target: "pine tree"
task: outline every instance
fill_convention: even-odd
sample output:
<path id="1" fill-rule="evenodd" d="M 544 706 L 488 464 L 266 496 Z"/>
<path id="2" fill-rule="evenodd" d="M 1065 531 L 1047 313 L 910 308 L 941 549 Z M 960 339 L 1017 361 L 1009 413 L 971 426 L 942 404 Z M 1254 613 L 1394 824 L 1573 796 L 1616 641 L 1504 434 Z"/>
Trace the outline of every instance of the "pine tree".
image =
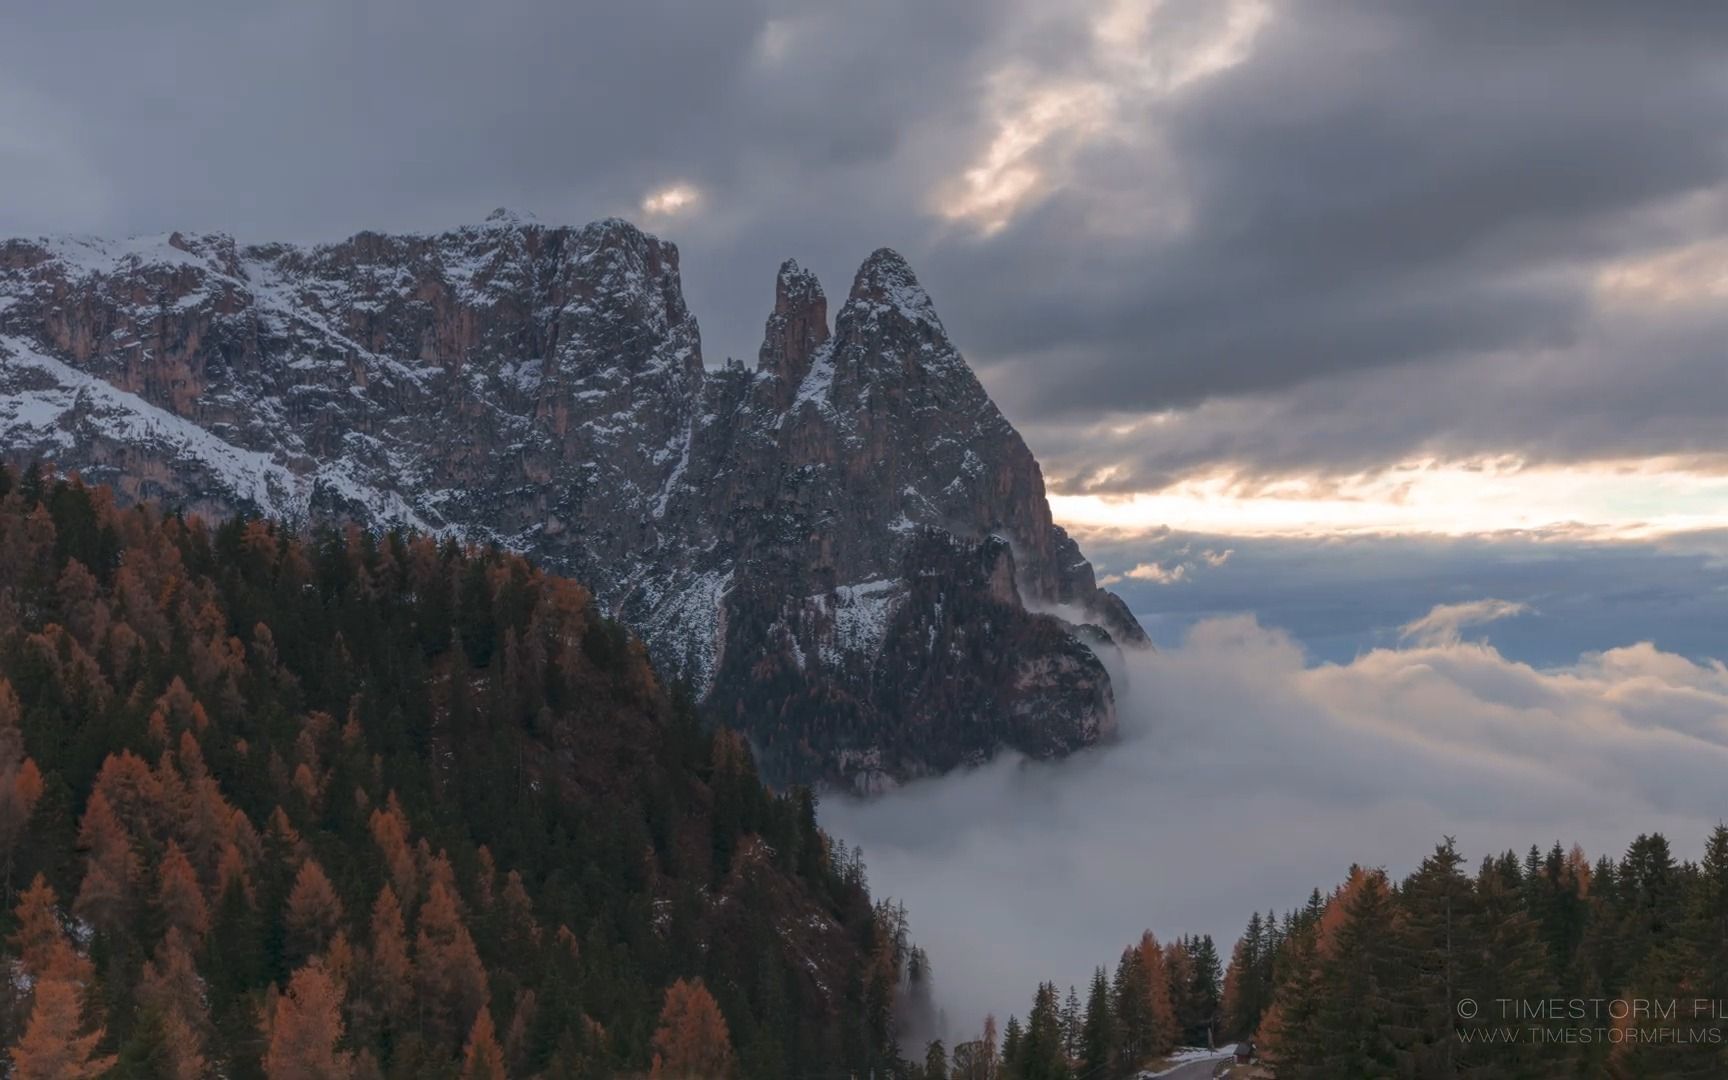
<path id="1" fill-rule="evenodd" d="M 1042 983 L 1038 989 L 1020 1043 L 1016 1068 L 1019 1080 L 1068 1080 L 1071 1075 L 1065 1051 L 1061 1012 L 1054 983 Z"/>
<path id="2" fill-rule="evenodd" d="M 1393 1003 L 1395 964 L 1391 946 L 1397 918 L 1383 872 L 1357 869 L 1322 921 L 1319 948 L 1319 1004 L 1316 1017 L 1320 1061 L 1329 1076 L 1375 1076 L 1396 1073 L 1397 1061 L 1389 1030 L 1394 1022 Z"/>
<path id="3" fill-rule="evenodd" d="M 1315 1066 L 1321 1053 L 1318 1019 L 1319 961 L 1316 944 L 1318 927 L 1303 919 L 1293 917 L 1288 919 L 1275 993 L 1253 1037 L 1262 1057 L 1276 1066 L 1279 1074 L 1295 1078 L 1323 1076 Z"/>
<path id="4" fill-rule="evenodd" d="M 1023 1029 L 1016 1015 L 1011 1015 L 1003 1029 L 1002 1048 L 1003 1075 L 1011 1080 L 1022 1080 L 1023 1054 Z"/>
<path id="5" fill-rule="evenodd" d="M 1401 1045 L 1400 1058 L 1418 1075 L 1452 1075 L 1459 1042 L 1455 1035 L 1456 1001 L 1467 996 L 1463 977 L 1469 958 L 1477 947 L 1474 934 L 1477 919 L 1471 882 L 1461 873 L 1462 858 L 1448 836 L 1405 883 L 1399 897 L 1403 914 L 1392 948 L 1404 982 L 1393 995 L 1393 1033 Z"/>
<path id="6" fill-rule="evenodd" d="M 1272 917 L 1253 912 L 1243 936 L 1233 949 L 1220 1006 L 1224 1034 L 1232 1038 L 1251 1039 L 1271 1001 L 1273 966 L 1278 947 L 1276 920 Z"/>
<path id="7" fill-rule="evenodd" d="M 1699 997 L 1714 1001 L 1728 1002 L 1728 825 L 1719 824 L 1710 835 L 1685 914 L 1684 937 L 1693 955 L 1693 966 L 1701 974 L 1701 980 L 1695 988 Z"/>
<path id="8" fill-rule="evenodd" d="M 1116 1014 L 1104 967 L 1098 967 L 1095 971 L 1088 998 L 1082 1034 L 1081 1075 L 1089 1077 L 1103 1077 L 1113 1069 L 1119 1053 L 1119 1039 Z"/>
<path id="9" fill-rule="evenodd" d="M 1216 1043 L 1216 1029 L 1219 1022 L 1222 993 L 1222 973 L 1219 955 L 1210 934 L 1191 939 L 1186 951 L 1189 959 L 1188 985 L 1186 997 L 1188 1012 L 1177 1019 L 1186 1040 L 1192 1044 L 1210 1047 Z"/>
<path id="10" fill-rule="evenodd" d="M 1172 1045 L 1194 1041 L 1194 1031 L 1204 1010 L 1204 1004 L 1195 998 L 1196 978 L 1191 938 L 1179 937 L 1166 943 L 1163 950 L 1165 977 L 1174 1020 L 1174 1033 Z"/>
<path id="11" fill-rule="evenodd" d="M 1629 847 L 1619 867 L 1618 884 L 1623 913 L 1625 961 L 1630 969 L 1635 969 L 1652 949 L 1665 942 L 1679 919 L 1682 908 L 1678 871 L 1666 838 L 1659 834 L 1640 834 Z"/>
<path id="12" fill-rule="evenodd" d="M 1081 1057 L 1082 1038 L 1084 1022 L 1084 1012 L 1075 986 L 1071 984 L 1064 1001 L 1062 1016 L 1064 1053 L 1070 1060 L 1077 1060 Z"/>
<path id="13" fill-rule="evenodd" d="M 927 1046 L 924 1064 L 924 1080 L 949 1080 L 948 1058 L 942 1039 L 932 1040 Z"/>

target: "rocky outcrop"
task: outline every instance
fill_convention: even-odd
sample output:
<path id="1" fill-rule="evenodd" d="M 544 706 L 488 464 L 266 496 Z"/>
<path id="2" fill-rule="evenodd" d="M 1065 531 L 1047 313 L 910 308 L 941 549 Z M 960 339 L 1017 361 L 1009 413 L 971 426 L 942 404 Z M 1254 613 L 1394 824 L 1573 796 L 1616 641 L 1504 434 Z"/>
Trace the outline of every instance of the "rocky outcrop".
<path id="1" fill-rule="evenodd" d="M 781 266 L 757 367 L 704 368 L 697 324 L 681 299 L 677 249 L 620 220 L 556 229 L 501 212 L 481 225 L 432 236 L 363 234 L 330 246 L 240 246 L 220 235 L 107 242 L 64 238 L 0 243 L 0 448 L 9 459 L 48 458 L 122 491 L 212 514 L 244 509 L 295 519 L 399 524 L 525 551 L 582 581 L 643 636 L 664 667 L 684 673 L 717 713 L 753 737 L 771 775 L 872 786 L 982 760 L 1004 746 L 1045 757 L 1097 741 L 1114 724 L 1113 690 L 1099 654 L 1145 638 L 1124 604 L 1100 588 L 1074 542 L 1051 520 L 1038 464 L 951 344 L 928 296 L 902 258 L 883 248 L 863 264 L 830 329 L 823 288 L 793 261 Z"/>
<path id="2" fill-rule="evenodd" d="M 799 267 L 795 260 L 787 260 L 781 267 L 777 276 L 774 309 L 767 322 L 763 345 L 759 354 L 758 369 L 771 377 L 776 390 L 774 397 L 777 407 L 784 409 L 808 372 L 813 356 L 829 339 L 826 296 L 815 276 Z"/>

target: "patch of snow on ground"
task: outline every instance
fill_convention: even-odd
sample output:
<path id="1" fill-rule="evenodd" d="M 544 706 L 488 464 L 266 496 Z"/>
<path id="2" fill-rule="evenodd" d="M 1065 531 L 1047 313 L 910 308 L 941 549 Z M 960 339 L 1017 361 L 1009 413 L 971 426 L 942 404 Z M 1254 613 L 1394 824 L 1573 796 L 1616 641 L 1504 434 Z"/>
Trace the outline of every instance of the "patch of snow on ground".
<path id="1" fill-rule="evenodd" d="M 825 662 L 838 663 L 847 656 L 860 654 L 873 657 L 879 652 L 892 618 L 903 598 L 898 591 L 899 582 L 887 578 L 838 587 L 834 590 L 834 639 L 831 647 L 825 647 L 823 653 Z"/>
<path id="2" fill-rule="evenodd" d="M 674 588 L 663 591 L 651 585 L 643 585 L 649 615 L 637 627 L 644 638 L 659 645 L 663 653 L 676 662 L 688 662 L 690 669 L 684 672 L 699 697 L 710 688 L 725 641 L 724 601 L 733 584 L 733 571 L 711 570 L 679 581 Z"/>
<path id="3" fill-rule="evenodd" d="M 1149 1080 L 1170 1075 L 1196 1062 L 1228 1060 L 1234 1056 L 1234 1044 L 1227 1044 L 1216 1049 L 1210 1049 L 1202 1047 L 1181 1047 L 1167 1057 L 1170 1064 L 1165 1068 L 1156 1072 L 1143 1070 L 1137 1074 L 1137 1080 Z"/>
<path id="4" fill-rule="evenodd" d="M 60 390 L 38 392 L 26 407 L 38 418 L 57 405 L 61 394 L 68 403 L 79 398 L 85 407 L 100 410 L 103 433 L 116 440 L 167 447 L 179 457 L 203 464 L 229 491 L 275 517 L 303 518 L 308 492 L 304 481 L 263 453 L 243 449 L 222 440 L 199 426 L 51 357 L 43 356 L 19 338 L 0 337 L 0 346 L 9 354 L 7 363 L 35 368 L 55 378 Z"/>

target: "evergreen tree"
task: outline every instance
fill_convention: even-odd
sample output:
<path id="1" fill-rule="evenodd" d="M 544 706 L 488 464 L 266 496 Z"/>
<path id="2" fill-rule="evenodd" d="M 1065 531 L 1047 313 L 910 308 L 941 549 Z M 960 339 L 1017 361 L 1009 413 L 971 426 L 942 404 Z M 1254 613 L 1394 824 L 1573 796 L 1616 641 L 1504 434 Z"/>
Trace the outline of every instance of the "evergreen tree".
<path id="1" fill-rule="evenodd" d="M 1023 1029 L 1017 1017 L 1011 1014 L 1003 1030 L 1001 1059 L 1005 1076 L 1012 1080 L 1023 1080 L 1024 1059 L 1023 1054 Z"/>
<path id="2" fill-rule="evenodd" d="M 1141 951 L 1131 947 L 1124 950 L 1119 959 L 1111 989 L 1111 1003 L 1115 1021 L 1116 1071 L 1126 1072 L 1136 1069 L 1155 1052 L 1156 1036 L 1156 1019 L 1151 1007 L 1152 989 L 1157 977 L 1149 974 Z"/>
<path id="3" fill-rule="evenodd" d="M 1099 966 L 1095 971 L 1088 997 L 1082 1035 L 1081 1076 L 1092 1077 L 1108 1075 L 1118 1061 L 1120 1042 L 1115 1008 L 1105 969 Z"/>
<path id="4" fill-rule="evenodd" d="M 1189 980 L 1186 994 L 1188 1013 L 1178 1018 L 1185 1040 L 1194 1045 L 1210 1047 L 1216 1044 L 1216 1030 L 1220 1017 L 1222 994 L 1222 973 L 1220 960 L 1214 941 L 1209 934 L 1192 939 L 1187 950 L 1189 958 Z"/>
<path id="5" fill-rule="evenodd" d="M 924 1064 L 924 1080 L 949 1080 L 948 1058 L 942 1039 L 932 1040 L 927 1046 Z"/>
<path id="6" fill-rule="evenodd" d="M 1382 872 L 1357 869 L 1322 921 L 1318 948 L 1318 1005 L 1315 1022 L 1320 1062 L 1331 1076 L 1373 1076 L 1393 1074 L 1399 1067 L 1391 1030 L 1397 1021 L 1392 997 L 1398 990 L 1398 972 L 1392 947 L 1396 917 L 1389 888 Z"/>
<path id="7" fill-rule="evenodd" d="M 1078 1060 L 1082 1054 L 1084 1019 L 1084 1012 L 1075 986 L 1070 985 L 1065 998 L 1062 1011 L 1063 1043 L 1065 1056 L 1071 1060 Z"/>
<path id="8" fill-rule="evenodd" d="M 1069 1080 L 1071 1075 L 1065 1050 L 1061 1008 L 1055 985 L 1051 982 L 1039 985 L 1021 1041 L 1016 1069 L 1019 1080 Z"/>
<path id="9" fill-rule="evenodd" d="M 1461 871 L 1462 859 L 1450 837 L 1445 839 L 1404 884 L 1399 897 L 1403 914 L 1391 945 L 1401 983 L 1394 989 L 1390 1031 L 1400 1044 L 1399 1057 L 1405 1068 L 1420 1076 L 1453 1076 L 1458 1043 L 1454 1029 L 1457 1016 L 1456 1001 L 1467 996 L 1463 974 L 1476 947 L 1475 930 L 1477 919 L 1471 883 Z"/>

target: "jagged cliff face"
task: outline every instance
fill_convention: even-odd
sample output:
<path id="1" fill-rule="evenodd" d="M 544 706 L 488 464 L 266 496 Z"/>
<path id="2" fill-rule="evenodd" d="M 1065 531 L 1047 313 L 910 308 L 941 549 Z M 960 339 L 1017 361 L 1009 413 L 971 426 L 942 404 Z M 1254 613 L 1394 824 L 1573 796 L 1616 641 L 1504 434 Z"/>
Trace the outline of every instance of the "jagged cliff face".
<path id="1" fill-rule="evenodd" d="M 111 242 L 65 239 L 0 243 L 0 451 L 15 462 L 40 456 L 140 498 L 218 514 L 247 509 L 284 517 L 406 525 L 525 551 L 585 583 L 645 637 L 663 666 L 684 672 L 719 713 L 753 737 L 772 775 L 871 786 L 981 760 L 1004 746 L 1047 757 L 1094 742 L 1114 725 L 1113 689 L 1099 655 L 1145 638 L 1119 599 L 1099 589 L 1075 543 L 1051 521 L 1038 465 L 949 341 L 929 299 L 902 258 L 884 248 L 863 264 L 830 329 L 822 286 L 793 262 L 782 266 L 757 368 L 704 369 L 697 326 L 681 299 L 676 248 L 617 220 L 552 229 L 500 212 L 483 225 L 434 236 L 359 235 L 338 245 L 240 247 L 220 236 Z"/>

